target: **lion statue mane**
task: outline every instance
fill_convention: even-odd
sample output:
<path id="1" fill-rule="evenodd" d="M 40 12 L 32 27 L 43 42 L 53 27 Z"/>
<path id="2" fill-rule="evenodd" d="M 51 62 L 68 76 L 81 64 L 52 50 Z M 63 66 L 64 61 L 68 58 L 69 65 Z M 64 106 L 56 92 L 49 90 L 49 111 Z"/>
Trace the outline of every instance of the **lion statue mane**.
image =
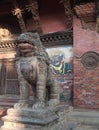
<path id="1" fill-rule="evenodd" d="M 33 91 L 34 100 L 32 108 L 35 109 L 39 108 L 43 108 L 47 105 L 48 106 L 55 106 L 59 104 L 59 84 L 53 78 L 51 74 L 50 67 L 50 59 L 45 49 L 40 40 L 40 37 L 38 33 L 37 33 L 25 32 L 27 33 L 20 34 L 20 36 L 16 39 L 17 47 L 16 60 L 16 64 L 18 76 L 19 83 L 20 89 L 20 98 L 19 102 L 15 104 L 15 107 L 28 107 L 29 103 L 29 97 L 30 85 Z"/>

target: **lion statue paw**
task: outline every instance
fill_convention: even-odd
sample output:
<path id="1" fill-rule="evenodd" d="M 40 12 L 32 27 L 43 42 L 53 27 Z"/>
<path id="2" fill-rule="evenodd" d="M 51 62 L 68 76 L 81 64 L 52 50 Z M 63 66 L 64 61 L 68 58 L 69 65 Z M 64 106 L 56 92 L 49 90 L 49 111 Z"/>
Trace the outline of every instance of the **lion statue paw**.
<path id="1" fill-rule="evenodd" d="M 28 101 L 21 101 L 21 100 L 13 106 L 15 107 L 13 108 L 17 109 L 28 108 L 29 106 Z"/>
<path id="2" fill-rule="evenodd" d="M 46 108 L 45 107 L 45 103 L 43 102 L 36 102 L 32 107 L 32 109 L 37 110 Z"/>
<path id="3" fill-rule="evenodd" d="M 59 100 L 55 99 L 51 99 L 48 103 L 49 108 L 50 107 L 54 107 L 58 105 L 59 105 Z"/>

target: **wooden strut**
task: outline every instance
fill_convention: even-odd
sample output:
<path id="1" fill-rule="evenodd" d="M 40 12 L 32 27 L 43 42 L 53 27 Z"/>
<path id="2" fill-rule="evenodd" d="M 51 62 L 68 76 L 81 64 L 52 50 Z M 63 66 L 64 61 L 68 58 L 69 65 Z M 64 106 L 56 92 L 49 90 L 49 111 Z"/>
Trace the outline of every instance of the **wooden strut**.
<path id="1" fill-rule="evenodd" d="M 73 16 L 71 7 L 70 2 L 70 0 L 61 0 L 60 3 L 63 3 L 65 11 L 66 21 L 66 27 L 67 25 L 66 29 L 68 30 L 71 30 L 73 26 Z"/>
<path id="2" fill-rule="evenodd" d="M 18 7 L 18 4 L 16 0 L 12 0 L 13 4 L 15 8 L 15 9 L 16 10 L 12 11 L 13 15 L 16 15 L 18 19 L 19 24 L 22 32 L 23 33 L 27 31 L 24 20 L 22 15 L 23 11 L 23 10 Z"/>
<path id="3" fill-rule="evenodd" d="M 38 4 L 37 0 L 29 0 L 29 4 L 25 6 L 27 7 L 26 8 L 27 10 L 32 12 L 32 16 L 35 23 L 36 29 L 39 34 L 42 34 L 42 31 L 40 19 L 38 8 Z"/>
<path id="4" fill-rule="evenodd" d="M 96 17 L 96 32 L 98 32 L 99 34 L 99 0 L 95 0 L 95 5 Z"/>
<path id="5" fill-rule="evenodd" d="M 96 19 L 96 32 L 98 32 L 99 34 L 99 14 Z"/>

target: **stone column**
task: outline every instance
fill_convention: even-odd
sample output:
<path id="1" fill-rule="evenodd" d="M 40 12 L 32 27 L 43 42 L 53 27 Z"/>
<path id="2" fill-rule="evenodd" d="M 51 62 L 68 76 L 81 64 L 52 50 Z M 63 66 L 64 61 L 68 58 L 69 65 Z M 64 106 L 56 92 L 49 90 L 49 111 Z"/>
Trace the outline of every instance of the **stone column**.
<path id="1" fill-rule="evenodd" d="M 38 4 L 37 0 L 29 0 L 29 4 L 27 6 L 26 4 L 26 9 L 29 11 L 31 11 L 32 15 L 35 25 L 36 29 L 39 34 L 43 32 L 42 31 L 40 19 L 38 8 Z"/>

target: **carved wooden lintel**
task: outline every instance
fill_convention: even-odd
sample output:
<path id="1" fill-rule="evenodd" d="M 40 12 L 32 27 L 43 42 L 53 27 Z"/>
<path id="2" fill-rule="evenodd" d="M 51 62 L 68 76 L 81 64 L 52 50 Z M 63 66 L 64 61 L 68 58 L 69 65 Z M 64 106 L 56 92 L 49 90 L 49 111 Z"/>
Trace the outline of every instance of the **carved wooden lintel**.
<path id="1" fill-rule="evenodd" d="M 29 4 L 27 6 L 26 4 L 26 9 L 29 11 L 31 11 L 33 19 L 34 20 L 36 29 L 39 34 L 43 33 L 42 32 L 41 24 L 39 14 L 38 8 L 38 4 L 37 0 L 29 0 Z"/>
<path id="2" fill-rule="evenodd" d="M 44 46 L 47 47 L 57 46 L 72 45 L 73 43 L 73 32 L 71 31 L 65 32 L 67 31 L 63 31 L 59 32 L 47 34 L 40 35 L 40 39 Z M 15 40 L 17 38 L 14 39 L 10 41 L 5 41 L 0 43 L 0 53 L 5 52 L 9 53 L 7 52 L 9 51 L 15 51 L 16 49 L 17 44 Z"/>

